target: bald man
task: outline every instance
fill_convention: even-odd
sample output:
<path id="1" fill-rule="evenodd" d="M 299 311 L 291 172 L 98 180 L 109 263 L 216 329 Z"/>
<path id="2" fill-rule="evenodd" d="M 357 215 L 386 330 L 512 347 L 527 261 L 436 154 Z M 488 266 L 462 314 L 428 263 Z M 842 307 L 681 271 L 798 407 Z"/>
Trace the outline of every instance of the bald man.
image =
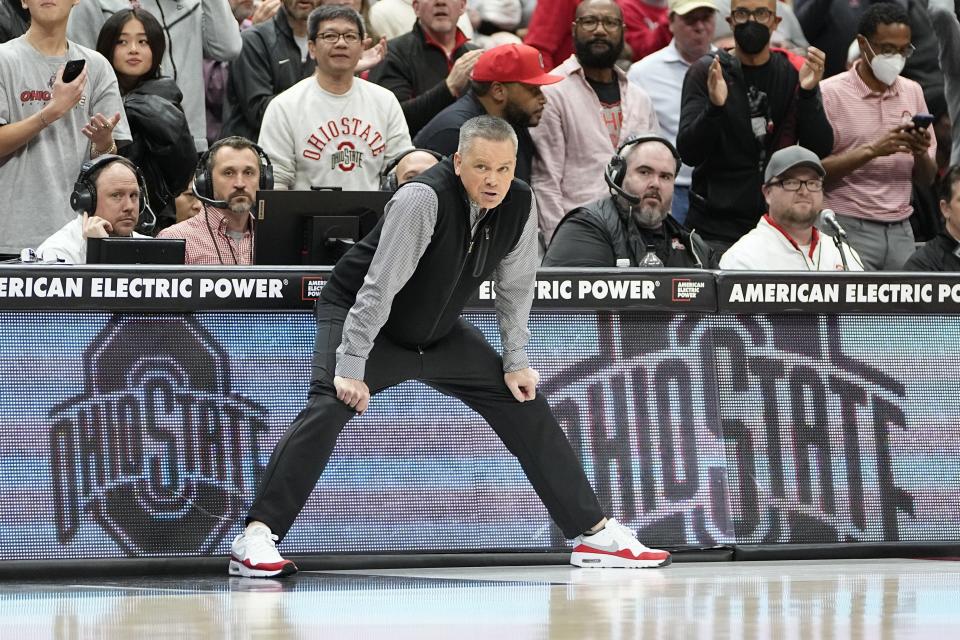
<path id="1" fill-rule="evenodd" d="M 426 151 L 413 151 L 404 156 L 396 166 L 397 185 L 401 186 L 419 175 L 435 165 L 439 162 L 436 156 Z"/>

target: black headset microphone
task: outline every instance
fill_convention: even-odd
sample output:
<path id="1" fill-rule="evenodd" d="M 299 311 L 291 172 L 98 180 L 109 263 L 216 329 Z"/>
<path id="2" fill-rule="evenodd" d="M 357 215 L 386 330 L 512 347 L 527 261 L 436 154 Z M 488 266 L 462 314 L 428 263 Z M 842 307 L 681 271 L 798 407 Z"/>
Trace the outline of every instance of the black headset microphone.
<path id="1" fill-rule="evenodd" d="M 638 205 L 642 200 L 641 196 L 635 195 L 628 192 L 622 188 L 626 172 L 625 150 L 629 147 L 647 142 L 657 142 L 664 145 L 672 154 L 676 162 L 676 170 L 678 174 L 682 164 L 680 156 L 674 145 L 667 139 L 655 134 L 647 134 L 629 138 L 617 148 L 616 154 L 611 158 L 604 172 L 604 178 L 611 191 L 622 198 L 632 206 Z"/>

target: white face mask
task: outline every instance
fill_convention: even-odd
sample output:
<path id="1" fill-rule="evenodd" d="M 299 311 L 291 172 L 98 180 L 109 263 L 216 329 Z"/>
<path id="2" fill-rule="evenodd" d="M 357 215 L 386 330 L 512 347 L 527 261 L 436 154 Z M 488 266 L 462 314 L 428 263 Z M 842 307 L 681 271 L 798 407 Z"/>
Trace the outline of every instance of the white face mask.
<path id="1" fill-rule="evenodd" d="M 873 73 L 878 80 L 887 86 L 891 86 L 904 68 L 907 59 L 901 54 L 881 55 L 876 55 L 871 46 L 870 48 L 874 56 L 870 63 Z"/>

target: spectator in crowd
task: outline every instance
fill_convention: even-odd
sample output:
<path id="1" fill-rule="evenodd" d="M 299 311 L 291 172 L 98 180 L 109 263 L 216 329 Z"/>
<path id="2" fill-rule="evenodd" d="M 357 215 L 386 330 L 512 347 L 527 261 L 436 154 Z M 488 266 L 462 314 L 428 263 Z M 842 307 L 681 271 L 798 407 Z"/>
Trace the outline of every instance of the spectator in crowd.
<path id="1" fill-rule="evenodd" d="M 535 148 L 527 128 L 537 127 L 544 109 L 545 97 L 541 87 L 560 81 L 560 77 L 547 74 L 540 62 L 540 55 L 534 48 L 521 44 L 507 44 L 483 52 L 472 73 L 471 91 L 438 114 L 415 138 L 416 147 L 434 150 L 444 156 L 450 155 L 456 151 L 461 125 L 471 118 L 485 114 L 503 118 L 513 126 L 518 138 L 517 164 L 515 170 L 516 177 L 530 184 Z"/>
<path id="2" fill-rule="evenodd" d="M 490 36 L 500 32 L 507 32 L 514 33 L 521 23 L 523 8 L 520 0 L 468 0 L 468 13 L 476 34 Z"/>
<path id="3" fill-rule="evenodd" d="M 308 46 L 317 66 L 314 75 L 296 84 L 270 102 L 265 112 L 260 134 L 260 144 L 273 160 L 277 188 L 304 190 L 314 187 L 340 187 L 346 190 L 377 190 L 382 168 L 411 143 L 403 112 L 396 98 L 389 90 L 354 76 L 362 51 L 364 28 L 360 15 L 350 7 L 329 5 L 316 8 L 308 19 Z"/>
<path id="4" fill-rule="evenodd" d="M 182 94 L 172 78 L 161 77 L 160 68 L 166 46 L 163 30 L 156 18 L 144 9 L 123 9 L 112 15 L 104 24 L 97 41 L 97 51 L 110 61 L 117 76 L 133 141 L 121 151 L 143 174 L 147 192 L 140 196 L 147 201 L 156 217 L 153 226 L 158 230 L 175 223 L 174 198 L 189 182 L 196 164 L 197 152 L 186 118 L 181 107 Z"/>
<path id="5" fill-rule="evenodd" d="M 775 150 L 797 143 L 821 156 L 829 154 L 833 144 L 833 133 L 824 111 L 818 86 L 823 70 L 824 54 L 812 46 L 798 71 L 786 53 L 770 50 L 770 35 L 779 22 L 777 0 L 734 0 L 728 21 L 734 28 L 735 47 L 732 55 L 722 50 L 693 64 L 688 71 L 682 91 L 680 122 L 677 145 L 684 162 L 694 167 L 686 225 L 697 230 L 717 251 L 723 251 L 753 227 L 767 208 L 761 190 L 765 164 Z"/>
<path id="6" fill-rule="evenodd" d="M 319 0 L 321 5 L 339 5 L 348 6 L 352 8 L 360 14 L 365 25 L 367 38 L 370 42 L 364 41 L 364 50 L 368 49 L 372 43 L 381 43 L 385 46 L 387 39 L 385 36 L 381 36 L 376 30 L 372 28 L 369 15 L 371 4 L 371 0 Z M 370 67 L 364 67 L 363 70 L 365 70 Z M 379 0 L 372 0 L 375 3 Z"/>
<path id="7" fill-rule="evenodd" d="M 639 266 L 648 252 L 653 251 L 663 266 L 681 268 L 708 268 L 712 266 L 712 250 L 694 234 L 689 233 L 670 214 L 675 178 L 680 165 L 679 155 L 670 141 L 665 138 L 650 135 L 627 141 L 609 163 L 605 175 L 611 196 L 575 209 L 565 216 L 558 226 L 544 257 L 543 266 L 587 267 Z"/>
<path id="8" fill-rule="evenodd" d="M 175 200 L 176 214 L 176 223 L 183 222 L 197 215 L 203 211 L 203 207 L 201 202 L 196 196 L 194 192 L 194 184 L 192 180 L 186 189 L 179 194 Z"/>
<path id="9" fill-rule="evenodd" d="M 66 36 L 67 21 L 74 4 L 69 1 L 24 0 L 31 15 L 31 25 L 24 35 L 0 45 L 0 185 L 0 192 L 5 200 L 0 221 L 0 254 L 18 255 L 24 247 L 35 247 L 74 217 L 68 201 L 71 188 L 84 160 L 106 153 L 114 153 L 118 143 L 129 141 L 130 137 L 116 77 L 109 63 L 98 53 L 68 40 Z M 63 73 L 67 60 L 85 60 L 83 71 L 71 82 L 63 83 Z"/>
<path id="10" fill-rule="evenodd" d="M 619 0 L 619 4 L 622 9 L 626 46 L 629 51 L 629 60 L 637 61 L 656 51 L 668 45 L 671 39 L 671 33 L 668 22 L 669 9 L 666 2 L 662 0 Z"/>
<path id="11" fill-rule="evenodd" d="M 418 131 L 438 113 L 453 102 L 467 89 L 471 72 L 481 51 L 471 43 L 457 26 L 456 21 L 464 12 L 466 0 L 417 0 L 413 3 L 417 19 L 411 31 L 388 42 L 386 60 L 371 71 L 369 80 L 392 91 L 400 102 L 411 136 L 415 136 Z"/>
<path id="12" fill-rule="evenodd" d="M 928 113 L 919 84 L 898 75 L 912 52 L 911 32 L 906 11 L 893 3 L 877 3 L 863 14 L 857 38 L 863 57 L 849 70 L 823 82 L 823 103 L 834 132 L 832 154 L 824 160 L 827 176 L 825 199 L 828 207 L 834 210 L 868 270 L 899 270 L 914 251 L 914 238 L 910 222 L 912 184 L 931 185 L 936 175 L 936 143 L 927 127 L 917 127 L 910 120 L 911 115 Z"/>
<path id="13" fill-rule="evenodd" d="M 642 88 L 651 99 L 663 134 L 674 144 L 678 133 L 682 86 L 686 73 L 690 66 L 711 51 L 716 21 L 716 0 L 669 0 L 669 28 L 674 37 L 669 45 L 633 64 L 628 73 L 628 79 Z M 682 224 L 686 218 L 692 167 L 683 164 L 676 178 L 671 216 Z"/>
<path id="14" fill-rule="evenodd" d="M 185 239 L 186 243 L 185 263 L 201 265 L 248 265 L 253 263 L 254 239 L 252 223 L 253 209 L 259 191 L 273 188 L 269 161 L 260 148 L 247 139 L 236 137 L 228 137 L 214 143 L 202 157 L 194 179 L 194 194 L 202 205 L 202 212 L 163 230 L 158 234 L 159 238 Z"/>
<path id="15" fill-rule="evenodd" d="M 207 149 L 203 61 L 204 55 L 211 59 L 228 61 L 238 56 L 241 48 L 240 34 L 228 0 L 138 0 L 139 8 L 145 9 L 158 18 L 168 40 L 167 52 L 162 64 L 163 74 L 173 78 L 183 93 L 183 108 L 198 151 Z M 70 19 L 68 29 L 71 39 L 86 46 L 93 47 L 107 18 L 118 11 L 129 8 L 131 3 L 126 0 L 85 0 L 78 4 Z"/>
<path id="16" fill-rule="evenodd" d="M 530 20 L 524 43 L 537 49 L 542 54 L 545 69 L 552 69 L 574 54 L 572 23 L 576 16 L 576 9 L 581 0 L 545 0 L 537 3 Z"/>
<path id="17" fill-rule="evenodd" d="M 381 179 L 381 190 L 393 191 L 415 178 L 442 160 L 443 156 L 431 150 L 425 149 L 413 148 L 406 151 L 385 166 Z"/>
<path id="18" fill-rule="evenodd" d="M 940 193 L 939 206 L 945 222 L 945 228 L 935 237 L 914 252 L 904 265 L 903 269 L 907 271 L 960 272 L 960 189 L 957 185 L 960 180 L 960 165 L 953 165 L 940 182 Z"/>
<path id="19" fill-rule="evenodd" d="M 0 0 L 0 43 L 6 42 L 25 34 L 30 22 L 30 18 L 29 11 L 25 8 L 20 0 Z"/>
<path id="20" fill-rule="evenodd" d="M 229 73 L 229 63 L 204 57 L 203 64 L 206 121 L 207 127 L 206 133 L 208 144 L 211 144 L 222 136 L 224 103 Z M 233 15 L 237 22 L 241 33 L 252 26 L 265 22 L 273 18 L 282 6 L 282 0 L 265 0 L 255 4 L 253 0 L 229 0 Z"/>
<path id="21" fill-rule="evenodd" d="M 939 61 L 944 77 L 944 93 L 950 122 L 954 123 L 952 127 L 952 143 L 949 156 L 951 165 L 960 163 L 960 23 L 956 13 L 955 0 L 929 0 L 929 16 L 939 42 Z"/>
<path id="22" fill-rule="evenodd" d="M 133 231 L 146 204 L 143 198 L 144 180 L 137 167 L 125 157 L 105 153 L 84 166 L 79 174 L 70 200 L 77 214 L 73 219 L 44 241 L 36 251 L 41 260 L 48 262 L 61 262 L 69 264 L 86 264 L 88 238 L 124 237 L 147 237 Z"/>
<path id="23" fill-rule="evenodd" d="M 815 226 L 822 208 L 824 167 L 816 154 L 800 146 L 792 146 L 780 150 L 773 154 L 765 170 L 762 194 L 768 206 L 768 213 L 761 218 L 756 227 L 737 241 L 722 256 L 719 263 L 721 269 L 773 271 L 803 270 L 824 271 L 844 270 L 844 259 L 850 271 L 863 271 L 863 266 L 855 251 L 844 243 L 843 256 L 832 239 L 821 234 Z"/>
<path id="24" fill-rule="evenodd" d="M 374 4 L 370 6 L 369 18 L 370 30 L 390 40 L 410 32 L 417 20 L 414 4 L 417 0 L 379 0 Z M 473 30 L 468 16 L 464 13 L 457 21 L 457 26 L 469 40 L 473 35 Z"/>
<path id="25" fill-rule="evenodd" d="M 848 50 L 856 35 L 861 14 L 870 4 L 859 0 L 794 0 L 793 7 L 804 33 L 811 45 L 825 52 L 825 78 L 841 73 L 847 69 Z"/>
<path id="26" fill-rule="evenodd" d="M 224 106 L 222 131 L 224 136 L 239 136 L 253 140 L 259 137 L 260 127 L 268 104 L 277 95 L 310 76 L 316 70 L 316 62 L 310 58 L 307 46 L 307 19 L 311 11 L 319 5 L 319 0 L 283 0 L 282 5 L 272 19 L 249 29 L 242 34 L 243 45 L 239 57 L 230 63 Z"/>
<path id="27" fill-rule="evenodd" d="M 553 71 L 564 80 L 543 90 L 547 100 L 539 126 L 530 132 L 537 150 L 533 165 L 533 183 L 540 209 L 540 226 L 545 241 L 549 242 L 556 226 L 566 213 L 577 207 L 602 198 L 607 191 L 602 179 L 604 167 L 622 142 L 640 133 L 659 131 L 659 125 L 651 100 L 643 90 L 627 81 L 626 74 L 614 65 L 625 45 L 621 8 L 612 0 L 585 0 L 577 8 L 573 30 L 576 52 Z"/>
<path id="28" fill-rule="evenodd" d="M 770 42 L 772 47 L 785 49 L 802 56 L 809 45 L 802 28 L 790 5 L 782 0 L 778 0 L 776 7 L 780 21 L 771 32 Z M 722 21 L 717 24 L 713 43 L 719 48 L 728 49 L 735 47 L 732 26 L 726 21 Z M 731 8 L 731 0 L 715 0 L 719 15 L 724 16 L 729 15 Z"/>

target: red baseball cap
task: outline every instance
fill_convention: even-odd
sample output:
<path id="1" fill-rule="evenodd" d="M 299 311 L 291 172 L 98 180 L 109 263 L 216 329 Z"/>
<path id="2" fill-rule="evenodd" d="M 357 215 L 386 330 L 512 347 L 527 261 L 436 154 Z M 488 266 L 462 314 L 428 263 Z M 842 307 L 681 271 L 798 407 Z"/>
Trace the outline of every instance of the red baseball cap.
<path id="1" fill-rule="evenodd" d="M 534 85 L 547 85 L 561 81 L 564 77 L 548 74 L 544 68 L 542 55 L 538 50 L 530 46 L 522 44 L 506 44 L 488 50 L 481 54 L 474 67 L 471 74 L 471 79 L 478 82 L 517 82 Z"/>

